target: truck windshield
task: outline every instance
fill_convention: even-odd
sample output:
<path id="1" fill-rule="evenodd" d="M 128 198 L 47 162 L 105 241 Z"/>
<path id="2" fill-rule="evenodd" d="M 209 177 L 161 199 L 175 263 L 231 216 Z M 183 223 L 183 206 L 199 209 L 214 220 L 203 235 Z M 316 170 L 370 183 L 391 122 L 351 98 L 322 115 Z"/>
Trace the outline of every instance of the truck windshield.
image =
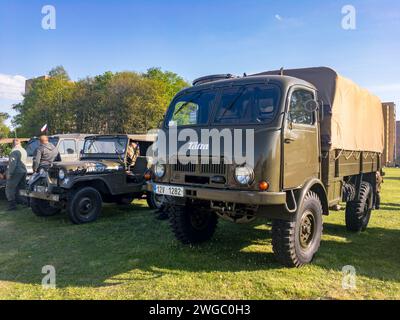
<path id="1" fill-rule="evenodd" d="M 35 154 L 36 150 L 39 146 L 40 145 L 39 138 L 33 138 L 27 143 L 26 148 L 26 149 L 28 157 L 33 157 Z M 55 146 L 57 147 L 57 146 L 59 139 L 60 138 L 53 137 L 49 137 L 49 142 Z"/>
<path id="2" fill-rule="evenodd" d="M 83 153 L 86 155 L 106 154 L 111 155 L 119 155 L 124 154 L 126 149 L 127 139 L 125 138 L 120 138 L 115 137 L 111 138 L 100 138 L 86 139 L 84 144 Z"/>
<path id="3" fill-rule="evenodd" d="M 214 124 L 227 124 L 227 125 L 267 123 L 271 122 L 275 117 L 280 101 L 280 92 L 279 87 L 275 85 L 256 84 L 254 85 L 245 85 L 226 88 L 204 91 L 193 92 L 179 96 L 174 100 L 167 114 L 166 121 L 167 126 L 181 126 L 204 125 L 208 124 L 210 118 L 213 113 L 213 108 L 217 107 L 213 121 Z"/>

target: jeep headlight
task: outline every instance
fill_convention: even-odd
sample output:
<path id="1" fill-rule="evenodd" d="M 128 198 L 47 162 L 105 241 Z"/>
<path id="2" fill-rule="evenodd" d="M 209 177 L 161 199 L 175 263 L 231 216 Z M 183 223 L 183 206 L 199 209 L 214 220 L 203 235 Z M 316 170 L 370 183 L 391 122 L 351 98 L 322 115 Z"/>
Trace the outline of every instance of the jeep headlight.
<path id="1" fill-rule="evenodd" d="M 154 167 L 154 173 L 157 178 L 162 178 L 165 174 L 166 170 L 165 165 L 161 164 L 156 164 Z"/>
<path id="2" fill-rule="evenodd" d="M 239 184 L 244 185 L 248 185 L 252 183 L 254 179 L 254 173 L 253 169 L 248 166 L 239 166 L 241 167 L 236 167 L 235 172 L 235 179 Z"/>
<path id="3" fill-rule="evenodd" d="M 59 174 L 58 175 L 60 180 L 64 180 L 65 176 L 65 171 L 61 169 L 60 171 L 59 169 Z"/>

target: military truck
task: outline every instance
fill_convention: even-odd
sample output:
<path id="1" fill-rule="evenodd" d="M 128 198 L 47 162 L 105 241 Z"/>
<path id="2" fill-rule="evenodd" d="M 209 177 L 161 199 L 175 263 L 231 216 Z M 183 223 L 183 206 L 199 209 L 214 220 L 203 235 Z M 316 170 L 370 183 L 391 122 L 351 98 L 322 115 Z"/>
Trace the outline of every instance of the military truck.
<path id="1" fill-rule="evenodd" d="M 170 154 L 167 148 L 166 162 L 158 161 L 153 167 L 153 184 L 148 188 L 165 197 L 172 229 L 178 240 L 185 244 L 193 244 L 206 241 L 213 236 L 219 217 L 238 223 L 249 222 L 260 216 L 272 220 L 272 244 L 276 259 L 288 267 L 298 267 L 310 263 L 320 246 L 323 224 L 323 215 L 329 215 L 329 209 L 346 201 L 345 217 L 347 229 L 353 232 L 362 232 L 367 228 L 377 195 L 376 175 L 382 168 L 381 158 L 383 147 L 383 123 L 382 108 L 379 99 L 328 67 L 270 71 L 250 76 L 236 77 L 229 75 L 206 76 L 195 81 L 193 86 L 178 93 L 170 105 L 161 128 L 169 141 L 173 129 L 179 134 L 185 129 L 192 129 L 200 135 L 201 129 L 216 129 L 221 130 L 254 129 L 254 166 L 243 162 L 226 164 L 222 144 L 216 148 L 208 141 L 178 140 L 176 154 Z M 186 163 L 170 160 L 185 154 L 191 148 L 200 150 L 199 161 Z M 201 159 L 204 150 L 221 155 L 216 160 Z"/>
<path id="2" fill-rule="evenodd" d="M 79 160 L 54 163 L 47 171 L 43 170 L 33 175 L 29 182 L 27 191 L 21 191 L 21 194 L 30 197 L 30 205 L 34 214 L 45 217 L 52 216 L 65 209 L 71 222 L 75 224 L 81 224 L 96 221 L 101 211 L 103 202 L 107 203 L 130 204 L 133 200 L 147 195 L 148 204 L 153 208 L 157 208 L 157 198 L 146 192 L 144 185 L 145 181 L 145 175 L 148 170 L 148 161 L 146 155 L 147 150 L 153 143 L 156 137 L 149 135 L 123 135 L 99 135 L 86 137 L 84 143 Z M 139 145 L 140 153 L 133 165 L 128 157 L 128 144 L 133 141 Z"/>

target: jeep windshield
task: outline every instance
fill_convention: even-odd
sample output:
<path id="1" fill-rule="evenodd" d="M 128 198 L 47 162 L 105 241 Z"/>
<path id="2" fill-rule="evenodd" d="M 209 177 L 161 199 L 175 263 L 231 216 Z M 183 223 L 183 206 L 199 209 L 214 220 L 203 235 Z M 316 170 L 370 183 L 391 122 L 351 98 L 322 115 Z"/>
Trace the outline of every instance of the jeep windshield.
<path id="1" fill-rule="evenodd" d="M 276 115 L 280 100 L 280 90 L 278 86 L 271 84 L 266 85 L 262 84 L 252 84 L 211 90 L 195 91 L 177 96 L 172 103 L 167 114 L 166 121 L 167 126 L 186 126 L 207 125 L 210 121 L 210 117 L 214 115 L 211 122 L 215 124 L 237 125 L 244 124 L 267 124 L 273 121 Z"/>
<path id="2" fill-rule="evenodd" d="M 29 157 L 33 157 L 35 154 L 36 150 L 39 146 L 40 145 L 39 138 L 33 138 L 27 143 L 26 148 L 28 158 Z M 59 138 L 55 137 L 49 137 L 49 142 L 52 144 L 57 147 L 58 141 L 59 143 Z"/>
<path id="3" fill-rule="evenodd" d="M 123 161 L 127 143 L 127 137 L 95 137 L 93 138 L 86 139 L 84 144 L 82 158 L 94 158 L 119 159 Z"/>

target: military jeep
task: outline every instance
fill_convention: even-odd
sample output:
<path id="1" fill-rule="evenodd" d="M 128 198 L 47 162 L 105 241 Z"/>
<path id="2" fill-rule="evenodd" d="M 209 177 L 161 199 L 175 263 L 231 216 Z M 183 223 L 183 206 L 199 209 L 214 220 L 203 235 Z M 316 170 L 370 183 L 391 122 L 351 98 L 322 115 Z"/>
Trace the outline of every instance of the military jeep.
<path id="1" fill-rule="evenodd" d="M 30 198 L 31 208 L 35 215 L 45 217 L 52 216 L 65 209 L 72 223 L 81 224 L 96 221 L 101 211 L 103 202 L 108 203 L 129 204 L 135 199 L 146 196 L 150 208 L 157 208 L 157 201 L 144 189 L 145 177 L 149 165 L 146 156 L 147 149 L 153 144 L 155 137 L 150 135 L 98 135 L 86 137 L 79 161 L 54 163 L 47 171 L 43 170 L 33 175 L 29 181 L 27 191 L 20 191 Z M 139 147 L 140 152 L 133 164 L 128 157 L 128 147 L 130 142 L 135 142 Z"/>

